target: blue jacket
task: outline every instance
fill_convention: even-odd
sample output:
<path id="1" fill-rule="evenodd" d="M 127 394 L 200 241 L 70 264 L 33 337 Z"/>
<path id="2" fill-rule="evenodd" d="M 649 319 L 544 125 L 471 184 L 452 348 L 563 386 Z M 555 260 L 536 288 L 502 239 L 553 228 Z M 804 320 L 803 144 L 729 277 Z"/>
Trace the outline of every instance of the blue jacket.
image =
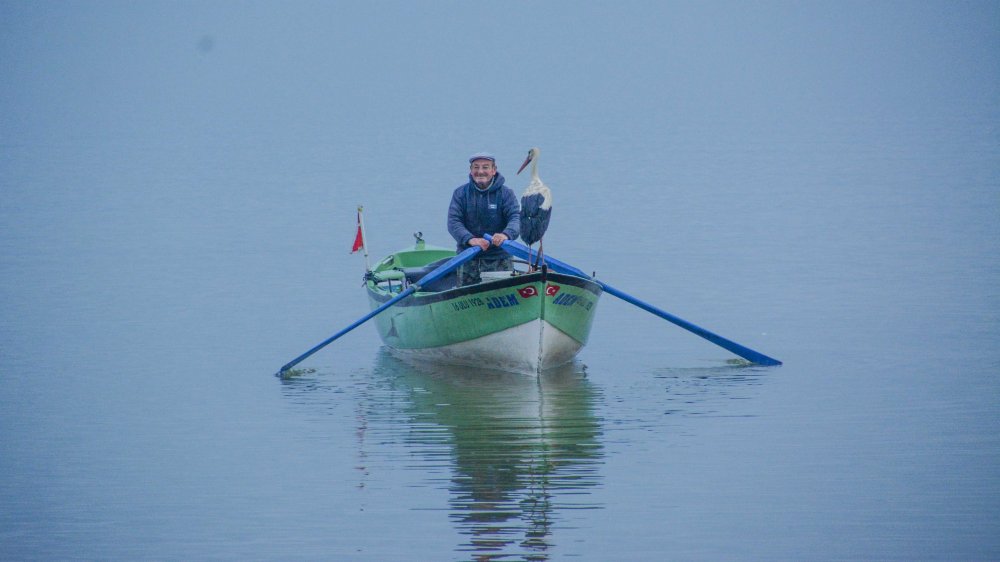
<path id="1" fill-rule="evenodd" d="M 456 188 L 453 193 L 448 213 L 448 230 L 455 239 L 460 252 L 469 247 L 468 240 L 482 236 L 487 233 L 493 234 L 503 232 L 509 239 L 514 240 L 519 236 L 520 224 L 520 207 L 514 192 L 506 186 L 504 177 L 498 172 L 489 188 L 481 190 L 476 186 L 470 174 L 469 182 Z M 507 256 L 507 252 L 495 245 L 482 255 L 487 258 Z"/>

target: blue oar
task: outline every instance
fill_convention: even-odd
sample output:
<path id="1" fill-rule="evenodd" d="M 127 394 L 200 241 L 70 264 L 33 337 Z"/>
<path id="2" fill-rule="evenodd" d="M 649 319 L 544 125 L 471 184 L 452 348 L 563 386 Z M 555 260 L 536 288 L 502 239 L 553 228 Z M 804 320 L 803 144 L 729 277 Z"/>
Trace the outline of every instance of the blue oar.
<path id="1" fill-rule="evenodd" d="M 677 325 L 753 363 L 768 366 L 782 365 L 781 361 L 748 348 L 669 313 L 600 281 L 595 279 L 576 268 L 549 256 L 545 256 L 543 260 L 554 271 L 590 279 L 599 284 L 604 291 Z M 530 259 L 531 253 L 528 247 L 519 242 L 508 240 L 502 244 L 503 248 L 512 254 L 525 259 Z M 492 239 L 487 234 L 486 239 Z"/>
<path id="2" fill-rule="evenodd" d="M 353 323 L 315 346 L 282 367 L 276 376 L 282 377 L 296 365 L 324 347 L 405 298 L 418 291 L 423 286 L 439 280 L 462 264 L 468 261 L 482 250 L 477 245 L 465 250 L 426 275 L 403 291 L 391 299 Z"/>

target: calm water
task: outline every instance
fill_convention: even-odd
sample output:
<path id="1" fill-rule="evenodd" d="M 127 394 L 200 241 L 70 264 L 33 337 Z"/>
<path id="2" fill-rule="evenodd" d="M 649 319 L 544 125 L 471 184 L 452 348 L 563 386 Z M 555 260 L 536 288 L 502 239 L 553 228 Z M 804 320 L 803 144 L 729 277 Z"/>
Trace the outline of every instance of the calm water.
<path id="1" fill-rule="evenodd" d="M 768 3 L 758 12 L 731 5 L 602 8 L 559 5 L 456 13 L 457 4 L 387 10 L 295 4 L 285 11 L 258 4 L 235 15 L 226 5 L 0 5 L 0 190 L 0 559 L 690 560 L 986 560 L 1000 558 L 1000 100 L 993 4 L 853 4 L 849 10 Z M 491 148 L 516 192 L 528 181 L 513 174 L 530 145 L 543 148 L 540 171 L 557 201 L 546 251 L 679 316 L 786 362 L 779 368 L 742 367 L 725 351 L 605 294 L 590 341 L 575 363 L 537 378 L 403 363 L 384 352 L 372 326 L 363 326 L 306 361 L 307 373 L 284 382 L 272 376 L 281 365 L 365 313 L 362 257 L 350 254 L 356 204 L 363 203 L 373 260 L 410 242 L 418 229 L 430 243 L 449 244 L 444 222 L 449 191 L 463 180 L 465 154 Z M 466 45 L 457 38 L 487 15 L 510 37 L 499 44 Z M 486 72 L 470 71 L 482 57 L 494 62 Z"/>

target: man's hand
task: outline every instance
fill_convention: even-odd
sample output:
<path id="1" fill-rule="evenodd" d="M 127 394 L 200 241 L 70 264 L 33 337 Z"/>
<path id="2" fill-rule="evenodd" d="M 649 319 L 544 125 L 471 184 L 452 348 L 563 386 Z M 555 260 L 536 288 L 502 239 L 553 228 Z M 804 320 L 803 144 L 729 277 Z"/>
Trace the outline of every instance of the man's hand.
<path id="1" fill-rule="evenodd" d="M 473 238 L 468 241 L 468 246 L 478 246 L 484 251 L 488 250 L 490 243 L 486 239 L 482 238 Z M 496 239 L 494 236 L 494 240 Z"/>
<path id="2" fill-rule="evenodd" d="M 497 233 L 492 236 L 492 244 L 498 247 L 501 246 L 503 242 L 508 240 L 508 237 L 502 233 Z"/>

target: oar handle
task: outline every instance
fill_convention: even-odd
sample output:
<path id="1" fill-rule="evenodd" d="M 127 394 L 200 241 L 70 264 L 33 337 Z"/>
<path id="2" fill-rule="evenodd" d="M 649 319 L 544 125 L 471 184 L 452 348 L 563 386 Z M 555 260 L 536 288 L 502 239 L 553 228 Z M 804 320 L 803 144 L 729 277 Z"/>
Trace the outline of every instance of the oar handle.
<path id="1" fill-rule="evenodd" d="M 473 257 L 478 253 L 482 251 L 479 246 L 471 246 L 434 270 L 424 276 L 415 283 L 419 288 L 430 284 L 441 279 L 450 273 L 460 265 Z"/>
<path id="2" fill-rule="evenodd" d="M 544 263 L 548 265 L 550 269 L 557 272 L 576 276 L 592 280 L 591 276 L 572 266 L 545 254 L 543 258 Z M 523 259 L 531 259 L 534 257 L 529 248 L 522 243 L 515 240 L 505 240 L 501 245 L 505 250 L 514 255 Z M 492 243 L 492 234 L 487 234 L 483 237 Z"/>

